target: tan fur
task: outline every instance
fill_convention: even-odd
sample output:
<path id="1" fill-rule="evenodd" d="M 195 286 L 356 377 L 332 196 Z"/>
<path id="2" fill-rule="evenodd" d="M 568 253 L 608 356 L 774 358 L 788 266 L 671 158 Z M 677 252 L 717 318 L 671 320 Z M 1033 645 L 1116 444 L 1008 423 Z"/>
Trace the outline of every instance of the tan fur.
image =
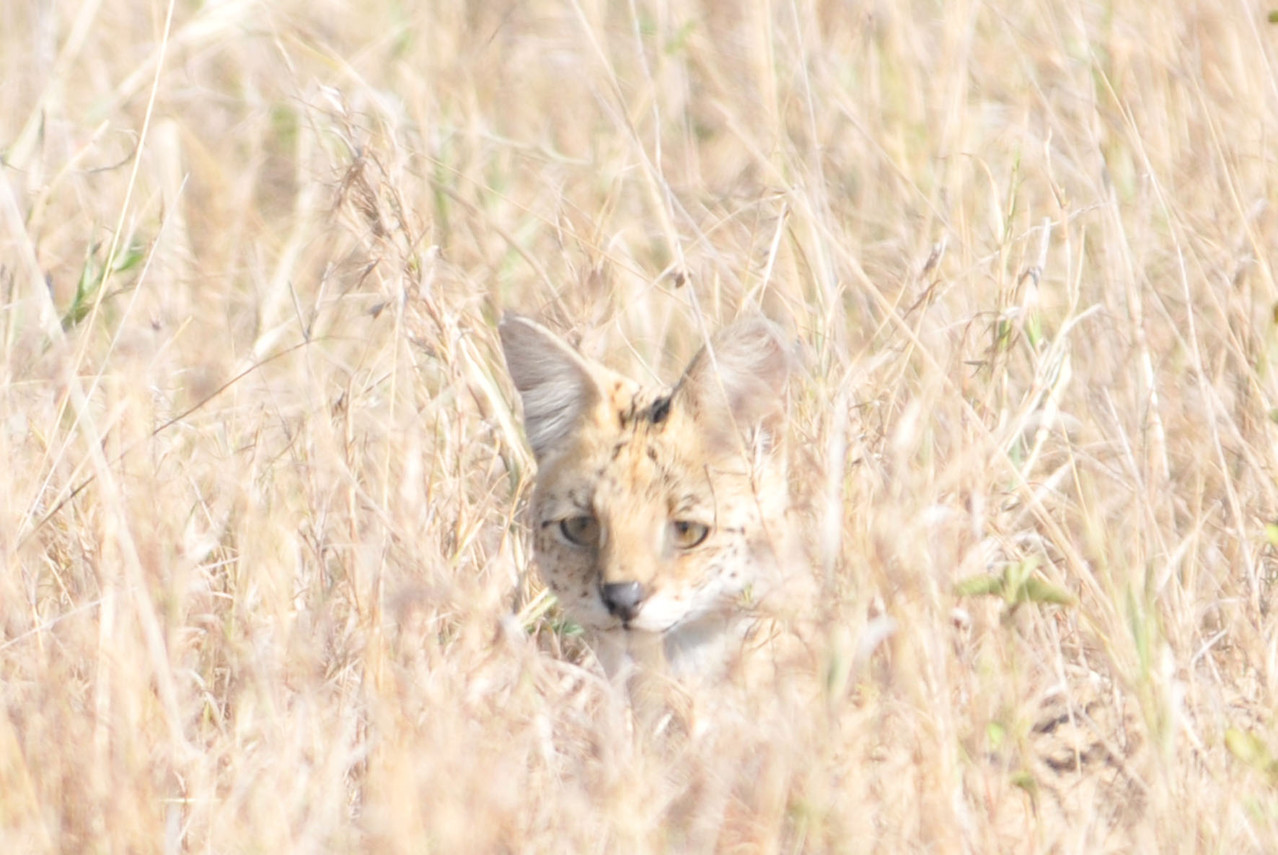
<path id="1" fill-rule="evenodd" d="M 526 433 L 539 465 L 531 511 L 535 553 L 540 572 L 570 617 L 586 629 L 605 668 L 614 673 L 635 660 L 647 666 L 661 662 L 675 675 L 717 673 L 734 661 L 795 568 L 782 439 L 789 357 L 776 326 L 756 316 L 725 329 L 695 359 L 672 389 L 649 389 L 577 354 L 549 330 L 525 318 L 510 316 L 500 326 L 507 365 L 523 400 Z"/>

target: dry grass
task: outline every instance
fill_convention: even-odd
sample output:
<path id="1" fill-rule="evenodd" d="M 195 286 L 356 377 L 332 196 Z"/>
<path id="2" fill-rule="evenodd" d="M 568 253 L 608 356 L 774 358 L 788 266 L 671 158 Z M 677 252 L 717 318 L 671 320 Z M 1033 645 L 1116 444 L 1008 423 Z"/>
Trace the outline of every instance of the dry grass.
<path id="1" fill-rule="evenodd" d="M 189 2 L 151 3 L 0 3 L 0 851 L 599 851 L 1260 852 L 1278 848 L 1278 648 L 1275 641 L 1276 444 L 1278 35 L 1259 2 L 775 3 L 489 3 Z M 794 400 L 795 490 L 811 517 L 809 545 L 823 595 L 810 703 L 760 696 L 754 718 L 690 734 L 636 732 L 530 574 L 519 508 L 531 475 L 495 338 L 495 318 L 516 308 L 576 333 L 589 353 L 670 377 L 703 336 L 748 303 L 759 303 L 804 343 L 806 366 Z M 1007 573 L 1006 597 L 958 594 L 960 580 Z M 1043 584 L 1071 592 L 1074 605 L 1042 603 Z"/>

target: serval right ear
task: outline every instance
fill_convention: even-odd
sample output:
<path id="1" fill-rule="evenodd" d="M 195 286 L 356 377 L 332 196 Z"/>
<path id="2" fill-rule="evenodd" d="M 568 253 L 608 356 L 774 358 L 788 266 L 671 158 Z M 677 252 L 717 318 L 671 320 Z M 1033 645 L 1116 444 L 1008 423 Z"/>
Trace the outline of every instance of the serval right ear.
<path id="1" fill-rule="evenodd" d="M 760 315 L 751 315 L 721 330 L 693 359 L 676 389 L 675 403 L 692 407 L 721 448 L 739 448 L 743 440 L 747 449 L 770 451 L 780 439 L 785 411 L 785 391 L 791 368 L 792 357 L 779 327 Z"/>
<path id="2" fill-rule="evenodd" d="M 507 313 L 498 327 L 508 370 L 523 403 L 525 434 L 539 464 L 557 450 L 579 427 L 586 414 L 599 405 L 604 397 L 593 367 L 565 342 L 548 329 L 525 317 Z"/>

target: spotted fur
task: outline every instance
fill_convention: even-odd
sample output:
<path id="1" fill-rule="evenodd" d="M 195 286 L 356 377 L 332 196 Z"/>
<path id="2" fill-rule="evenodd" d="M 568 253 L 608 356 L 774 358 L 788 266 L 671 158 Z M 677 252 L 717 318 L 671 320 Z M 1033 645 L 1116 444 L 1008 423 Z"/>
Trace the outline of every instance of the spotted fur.
<path id="1" fill-rule="evenodd" d="M 673 672 L 704 671 L 725 665 L 750 631 L 760 606 L 786 575 L 790 537 L 785 465 L 781 444 L 789 355 L 774 324 L 755 316 L 726 329 L 695 357 L 674 388 L 647 388 L 583 357 L 547 329 L 524 317 L 508 316 L 499 327 L 507 364 L 523 403 L 525 431 L 539 466 L 531 510 L 535 554 L 540 572 L 570 617 L 590 632 L 606 668 L 616 670 L 634 651 L 658 649 Z"/>

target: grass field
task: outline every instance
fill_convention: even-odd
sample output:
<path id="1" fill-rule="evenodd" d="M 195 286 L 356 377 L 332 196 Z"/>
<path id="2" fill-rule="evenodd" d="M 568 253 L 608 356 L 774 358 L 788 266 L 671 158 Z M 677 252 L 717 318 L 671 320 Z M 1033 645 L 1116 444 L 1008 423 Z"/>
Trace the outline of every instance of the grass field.
<path id="1" fill-rule="evenodd" d="M 1263 2 L 1084 0 L 730 3 L 723 0 L 432 2 L 48 0 L 0 5 L 0 852 L 1262 852 L 1278 850 L 1278 603 L 1278 376 L 1278 33 Z M 705 335 L 759 305 L 802 347 L 790 428 L 793 486 L 820 595 L 803 698 L 763 694 L 746 720 L 660 733 L 637 727 L 536 580 L 521 512 L 533 475 L 494 328 L 504 310 L 535 315 L 621 368 L 671 381 Z"/>

